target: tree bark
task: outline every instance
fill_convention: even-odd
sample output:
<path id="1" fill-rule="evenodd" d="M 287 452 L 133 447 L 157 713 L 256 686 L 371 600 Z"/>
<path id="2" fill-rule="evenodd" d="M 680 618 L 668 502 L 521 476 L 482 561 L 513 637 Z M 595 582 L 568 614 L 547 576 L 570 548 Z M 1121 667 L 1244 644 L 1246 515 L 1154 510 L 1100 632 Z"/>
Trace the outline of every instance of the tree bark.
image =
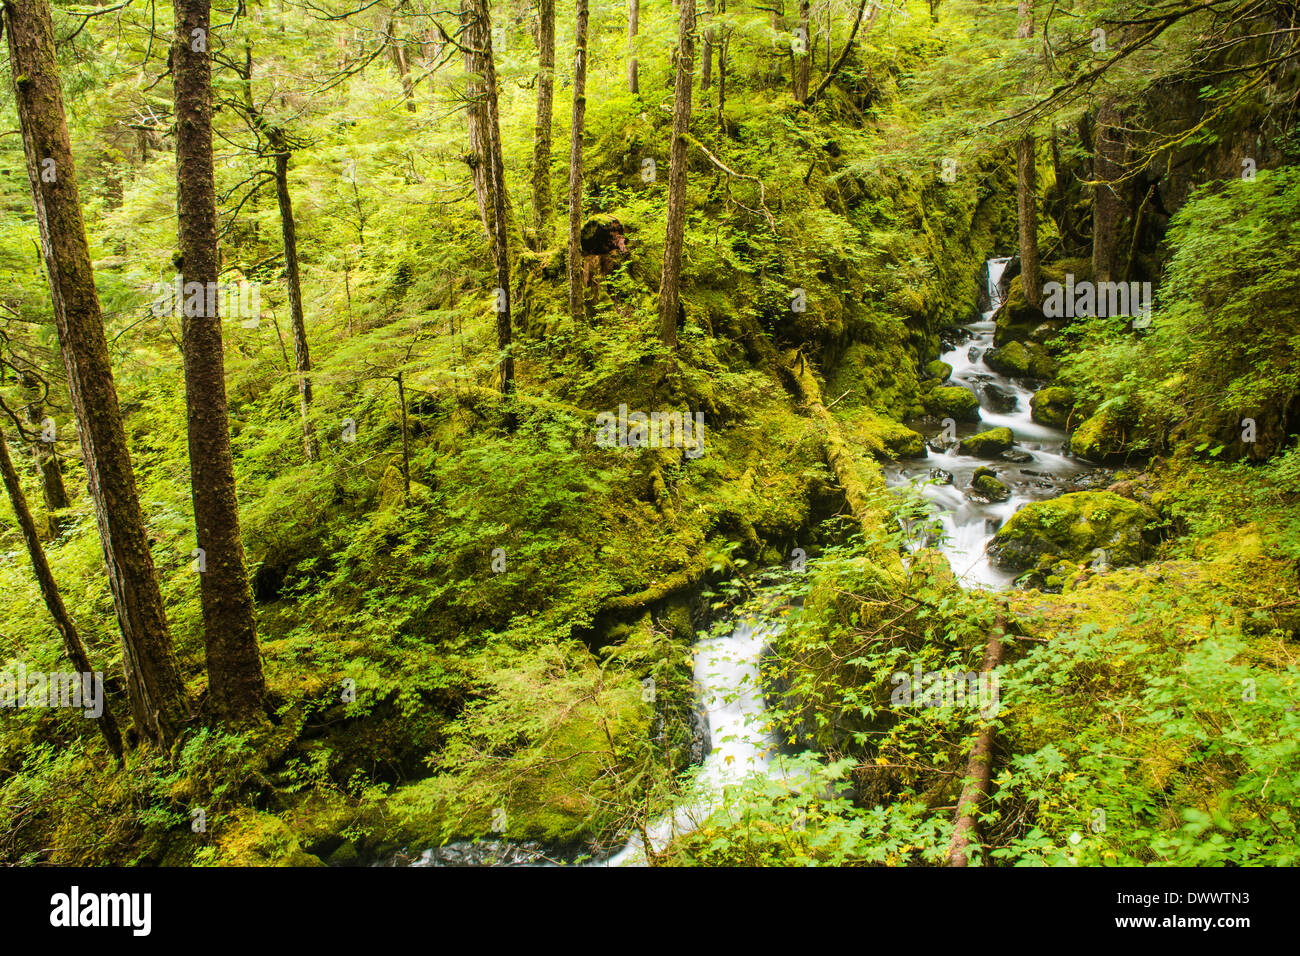
<path id="1" fill-rule="evenodd" d="M 491 30 L 488 0 L 463 0 L 461 14 L 466 24 L 467 42 L 482 45 L 475 47 L 476 65 L 481 69 L 480 98 L 477 104 L 471 101 L 471 145 L 477 138 L 479 163 L 484 172 L 485 208 L 488 220 L 491 251 L 497 285 L 493 296 L 496 313 L 497 346 L 500 355 L 499 378 L 501 395 L 508 401 L 514 390 L 514 364 L 511 352 L 510 271 L 508 253 L 505 188 L 495 65 L 491 43 Z M 514 432 L 516 420 L 513 410 L 507 407 L 505 422 L 507 431 Z M 473 134 L 477 125 L 478 135 Z"/>
<path id="2" fill-rule="evenodd" d="M 694 58 L 695 0 L 680 0 L 679 23 L 670 163 L 666 237 L 658 306 L 661 343 L 669 350 L 676 350 L 681 266 L 685 225 L 687 140 L 691 110 Z"/>
<path id="3" fill-rule="evenodd" d="M 803 48 L 802 53 L 795 52 L 794 97 L 797 103 L 802 103 L 807 99 L 809 90 L 811 53 L 810 14 L 810 5 L 809 0 L 800 0 L 799 14 L 802 33 Z"/>
<path id="4" fill-rule="evenodd" d="M 955 827 L 947 855 L 949 867 L 966 867 L 969 862 L 968 850 L 976 840 L 976 816 L 991 791 L 991 774 L 994 754 L 995 732 L 993 720 L 985 719 L 969 755 L 965 776 L 965 783 L 957 804 Z M 1003 624 L 1000 617 L 986 645 L 981 674 L 992 674 L 1001 663 L 1003 652 Z"/>
<path id="5" fill-rule="evenodd" d="M 587 46 L 589 12 L 587 0 L 576 0 L 576 13 L 571 148 L 569 170 L 567 274 L 570 312 L 576 324 L 585 321 L 585 303 L 581 241 L 582 219 L 583 136 L 585 127 Z"/>
<path id="6" fill-rule="evenodd" d="M 1033 135 L 1027 135 L 1017 143 L 1017 199 L 1022 285 L 1026 298 L 1030 305 L 1039 307 L 1042 300 L 1040 267 L 1037 240 L 1037 223 L 1035 141 Z"/>
<path id="7" fill-rule="evenodd" d="M 84 227 L 67 128 L 49 8 L 45 0 L 4 0 L 7 42 L 32 195 L 67 378 L 121 636 L 125 677 L 134 719 L 141 733 L 163 747 L 170 747 L 190 718 L 188 701 L 172 645 L 140 505 L 112 373 Z M 53 159 L 56 175 L 53 182 L 42 181 L 42 161 Z"/>
<path id="8" fill-rule="evenodd" d="M 1122 176 L 1126 148 L 1121 115 L 1113 99 L 1107 99 L 1099 107 L 1093 132 L 1094 150 L 1093 175 L 1094 181 L 1093 236 L 1093 281 L 1097 283 L 1113 281 L 1117 260 L 1117 248 L 1120 231 L 1120 220 L 1124 202 L 1119 181 Z"/>
<path id="9" fill-rule="evenodd" d="M 539 0 L 539 15 L 538 38 L 539 64 L 537 78 L 537 110 L 533 162 L 533 183 L 534 217 L 538 248 L 544 248 L 550 240 L 552 215 L 551 155 L 555 60 L 555 0 Z"/>
<path id="10" fill-rule="evenodd" d="M 869 0 L 860 0 L 855 19 L 850 35 L 841 53 L 820 83 L 804 101 L 806 105 L 812 105 L 824 92 L 844 65 L 852 49 L 862 21 L 864 12 Z M 881 8 L 873 2 L 870 15 L 867 21 L 868 31 L 873 24 Z"/>
<path id="11" fill-rule="evenodd" d="M 493 234 L 492 215 L 492 203 L 489 190 L 490 173 L 486 158 L 490 150 L 487 140 L 487 120 L 485 74 L 485 53 L 490 37 L 483 34 L 485 27 L 475 14 L 478 0 L 462 0 L 461 13 L 465 68 L 467 72 L 466 97 L 470 149 L 467 158 L 470 167 L 476 201 L 485 233 L 491 239 Z"/>
<path id="12" fill-rule="evenodd" d="M 705 7 L 705 15 L 710 25 L 703 31 L 701 46 L 701 72 L 700 89 L 702 93 L 708 90 L 712 83 L 712 65 L 714 42 L 714 31 L 712 23 L 712 18 L 714 11 L 714 0 L 706 0 Z"/>
<path id="13" fill-rule="evenodd" d="M 57 454 L 56 444 L 39 437 L 32 443 L 31 450 L 41 481 L 42 495 L 46 510 L 46 529 L 49 538 L 57 538 L 62 531 L 62 521 L 59 512 L 70 505 Z M 25 408 L 25 416 L 28 423 L 38 432 L 43 432 L 42 423 L 45 417 L 45 395 L 42 383 L 34 374 L 24 371 L 20 376 L 20 383 L 28 398 Z"/>
<path id="14" fill-rule="evenodd" d="M 201 549 L 200 588 L 210 698 L 217 714 L 227 722 L 244 722 L 260 714 L 265 690 L 257 638 L 254 607 L 238 518 L 236 489 L 228 426 L 221 319 L 216 307 L 218 270 L 217 224 L 212 143 L 212 104 L 210 54 L 210 0 L 174 0 L 176 32 L 172 55 L 176 126 L 179 238 L 183 284 L 195 283 L 210 292 L 200 308 L 191 309 L 187 299 L 182 325 L 189 451 L 197 546 Z"/>
<path id="15" fill-rule="evenodd" d="M 288 168 L 289 152 L 282 136 L 277 134 L 273 138 L 276 190 L 282 229 L 295 364 L 297 374 L 305 457 L 309 462 L 319 459 L 319 449 L 311 416 L 312 395 L 311 364 L 302 301 L 295 224 L 288 185 Z"/>
<path id="16" fill-rule="evenodd" d="M 388 23 L 386 31 L 387 41 L 392 59 L 400 77 L 406 109 L 410 112 L 415 112 L 416 108 L 414 97 L 414 84 L 409 74 L 409 67 L 404 47 L 400 39 L 397 35 L 398 25 L 396 18 L 391 18 Z"/>
<path id="17" fill-rule="evenodd" d="M 628 84 L 629 92 L 633 94 L 639 94 L 638 60 L 637 55 L 637 39 L 639 31 L 639 14 L 640 0 L 628 0 L 629 6 L 628 45 Z"/>
<path id="18" fill-rule="evenodd" d="M 40 542 L 35 523 L 7 449 L 4 433 L 0 430 L 0 472 L 21 530 L 44 601 L 63 642 L 65 651 L 76 672 L 83 675 L 94 675 L 86 650 L 66 609 Z M 123 757 L 123 744 L 120 732 L 101 685 L 100 689 L 102 710 L 97 720 L 97 725 L 110 750 L 121 764 Z"/>

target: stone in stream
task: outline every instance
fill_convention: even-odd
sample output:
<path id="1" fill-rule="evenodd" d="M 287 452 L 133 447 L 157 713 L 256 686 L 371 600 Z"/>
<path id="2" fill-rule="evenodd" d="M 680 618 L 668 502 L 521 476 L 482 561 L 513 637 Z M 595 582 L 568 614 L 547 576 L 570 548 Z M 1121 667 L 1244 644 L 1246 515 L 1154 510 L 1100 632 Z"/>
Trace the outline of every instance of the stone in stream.
<path id="1" fill-rule="evenodd" d="M 929 471 L 929 478 L 936 484 L 941 486 L 954 484 L 954 476 L 951 472 L 936 468 Z"/>
<path id="2" fill-rule="evenodd" d="M 979 401 L 973 391 L 963 386 L 944 386 L 933 389 L 923 400 L 928 414 L 941 418 L 950 417 L 959 422 L 971 422 L 979 420 Z"/>
<path id="3" fill-rule="evenodd" d="M 1018 448 L 1013 448 L 1003 452 L 999 456 L 1000 460 L 1016 464 L 1022 464 L 1032 462 L 1034 459 L 1033 455 Z"/>
<path id="4" fill-rule="evenodd" d="M 994 382 L 986 381 L 980 381 L 977 386 L 982 401 L 982 405 L 997 413 L 1009 413 L 1015 411 L 1019 404 L 1019 399 L 1013 390 Z"/>
<path id="5" fill-rule="evenodd" d="M 1013 341 L 1004 346 L 992 349 L 984 354 L 983 361 L 992 370 L 1008 377 L 1036 379 L 1050 379 L 1056 372 L 1056 363 L 1044 347 L 1036 343 L 1025 343 Z"/>
<path id="6" fill-rule="evenodd" d="M 1068 387 L 1052 386 L 1036 391 L 1030 400 L 1032 421 L 1046 426 L 1063 429 L 1067 428 L 1074 405 L 1074 394 Z"/>
<path id="7" fill-rule="evenodd" d="M 999 427 L 972 435 L 962 440 L 957 447 L 960 454 L 983 458 L 994 458 L 1011 449 L 1014 444 L 1014 435 L 1009 427 Z"/>
<path id="8" fill-rule="evenodd" d="M 1010 489 L 996 478 L 996 474 L 992 469 L 981 467 L 975 471 L 967 496 L 973 500 L 983 503 L 991 503 L 1009 500 L 1011 493 Z"/>
<path id="9" fill-rule="evenodd" d="M 926 364 L 925 369 L 927 375 L 932 378 L 938 379 L 940 383 L 945 382 L 952 376 L 953 368 L 949 363 L 936 359 Z"/>
<path id="10" fill-rule="evenodd" d="M 995 535 L 987 551 L 997 566 L 1010 570 L 1048 569 L 1063 561 L 1079 564 L 1091 561 L 1099 550 L 1105 552 L 1105 562 L 1109 567 L 1137 563 L 1148 555 L 1154 534 L 1155 515 L 1143 505 L 1109 492 L 1090 491 L 1066 494 L 1051 500 L 1030 503 L 1017 511 Z"/>

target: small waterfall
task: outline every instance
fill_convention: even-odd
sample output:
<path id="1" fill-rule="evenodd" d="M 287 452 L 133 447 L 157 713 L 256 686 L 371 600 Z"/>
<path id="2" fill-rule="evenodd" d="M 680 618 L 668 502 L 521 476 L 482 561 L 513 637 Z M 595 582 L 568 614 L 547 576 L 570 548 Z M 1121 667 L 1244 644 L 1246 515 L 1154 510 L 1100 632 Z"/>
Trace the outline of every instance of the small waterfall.
<path id="1" fill-rule="evenodd" d="M 960 454 L 955 444 L 943 445 L 938 434 L 930 434 L 930 450 L 927 459 L 903 462 L 885 469 L 890 485 L 914 484 L 931 504 L 944 534 L 938 548 L 946 555 L 959 579 L 968 587 L 999 588 L 1008 586 L 1014 577 L 991 565 L 985 550 L 995 531 L 1024 504 L 1053 497 L 1088 469 L 1065 454 L 1066 432 L 1032 421 L 1030 403 L 1033 392 L 1019 382 L 995 373 L 982 359 L 993 346 L 995 313 L 1002 303 L 1000 284 L 1011 257 L 987 260 L 986 281 L 991 308 L 961 330 L 965 338 L 939 357 L 952 367 L 951 384 L 970 388 L 980 400 L 980 422 L 959 426 L 958 438 L 1000 427 L 1008 427 L 1016 438 L 1013 449 L 993 461 Z M 981 467 L 991 468 L 1012 493 L 1005 502 L 985 502 L 968 493 L 974 472 Z"/>

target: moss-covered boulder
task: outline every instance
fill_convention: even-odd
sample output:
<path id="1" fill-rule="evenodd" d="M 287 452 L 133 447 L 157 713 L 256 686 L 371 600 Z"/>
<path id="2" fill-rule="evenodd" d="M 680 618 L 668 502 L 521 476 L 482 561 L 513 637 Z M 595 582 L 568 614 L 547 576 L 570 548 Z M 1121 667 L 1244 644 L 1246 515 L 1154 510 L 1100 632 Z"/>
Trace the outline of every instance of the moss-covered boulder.
<path id="1" fill-rule="evenodd" d="M 1063 560 L 1078 563 L 1091 560 L 1099 549 L 1105 553 L 1105 564 L 1114 566 L 1139 563 L 1150 551 L 1154 513 L 1143 505 L 1106 491 L 1089 491 L 1063 495 L 1055 499 L 1028 504 L 1011 517 L 995 535 L 989 547 L 989 554 L 998 566 L 1013 570 L 1025 570 L 1037 567 L 1051 567 Z"/>
<path id="2" fill-rule="evenodd" d="M 1056 372 L 1056 363 L 1044 346 L 1032 342 L 1028 343 L 1013 341 L 1005 345 L 991 349 L 982 355 L 984 363 L 996 372 L 1013 378 L 1050 379 Z"/>
<path id="3" fill-rule="evenodd" d="M 926 364 L 925 369 L 927 375 L 941 383 L 947 381 L 951 376 L 953 370 L 950 364 L 941 360 L 937 359 Z"/>
<path id="4" fill-rule="evenodd" d="M 892 419 L 866 408 L 855 408 L 836 413 L 848 441 L 863 448 L 878 460 L 894 460 L 902 458 L 924 458 L 927 454 L 927 445 L 923 435 Z"/>
<path id="5" fill-rule="evenodd" d="M 943 386 L 935 389 L 925 397 L 925 407 L 928 414 L 941 418 L 950 417 L 957 421 L 979 421 L 979 401 L 975 394 L 968 388 L 961 386 Z"/>
<path id="6" fill-rule="evenodd" d="M 1004 301 L 993 318 L 996 324 L 993 345 L 1001 347 L 1013 341 L 1030 342 L 1044 345 L 1059 333 L 1066 323 L 1064 318 L 1048 316 L 1041 309 L 1030 306 L 1024 294 L 1022 277 L 1018 275 L 1010 283 Z M 1067 273 L 1073 274 L 1076 281 L 1091 277 L 1091 260 L 1073 259 L 1042 265 L 1040 280 L 1043 285 L 1052 281 L 1065 283 Z"/>
<path id="7" fill-rule="evenodd" d="M 972 435 L 962 440 L 957 447 L 960 454 L 983 458 L 993 458 L 1010 449 L 1014 444 L 1014 435 L 1008 427 L 999 427 Z"/>
<path id="8" fill-rule="evenodd" d="M 1073 454 L 1097 463 L 1114 463 L 1126 457 L 1130 450 L 1125 424 L 1111 411 L 1102 411 L 1087 419 L 1078 426 L 1070 438 L 1070 447 Z"/>
<path id="9" fill-rule="evenodd" d="M 1066 429 L 1074 406 L 1074 394 L 1069 388 L 1058 386 L 1050 386 L 1034 393 L 1030 400 L 1031 418 L 1034 422 L 1051 427 Z"/>
<path id="10" fill-rule="evenodd" d="M 234 812 L 233 817 L 218 828 L 212 848 L 206 852 L 200 851 L 199 860 L 216 866 L 258 866 L 317 867 L 325 865 L 319 858 L 305 851 L 300 844 L 298 838 L 286 823 L 274 815 L 249 808 L 241 808 Z"/>
<path id="11" fill-rule="evenodd" d="M 979 468 L 975 472 L 967 495 L 975 500 L 988 503 L 1005 501 L 1010 498 L 1011 492 L 1009 488 L 996 478 L 996 473 L 990 468 Z"/>

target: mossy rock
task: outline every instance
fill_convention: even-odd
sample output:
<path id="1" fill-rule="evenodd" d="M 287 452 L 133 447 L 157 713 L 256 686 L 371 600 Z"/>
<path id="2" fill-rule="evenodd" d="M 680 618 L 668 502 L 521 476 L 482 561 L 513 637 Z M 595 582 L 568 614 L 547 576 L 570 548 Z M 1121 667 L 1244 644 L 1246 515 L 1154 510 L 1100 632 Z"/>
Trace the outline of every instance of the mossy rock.
<path id="1" fill-rule="evenodd" d="M 837 416 L 841 421 L 846 439 L 865 449 L 876 459 L 891 460 L 902 458 L 922 458 L 927 456 L 927 448 L 924 436 L 900 423 L 868 409 L 847 410 Z"/>
<path id="2" fill-rule="evenodd" d="M 1004 427 L 999 427 L 972 435 L 962 440 L 957 447 L 960 454 L 983 458 L 994 458 L 1013 447 L 1015 440 L 1014 435 L 1010 428 Z"/>
<path id="3" fill-rule="evenodd" d="M 1087 419 L 1078 426 L 1070 438 L 1070 447 L 1073 454 L 1097 463 L 1114 463 L 1125 458 L 1130 451 L 1127 438 L 1127 430 L 1119 418 L 1109 411 L 1102 411 Z"/>
<path id="4" fill-rule="evenodd" d="M 994 371 L 1012 378 L 1049 379 L 1056 373 L 1056 364 L 1044 346 L 1037 343 L 1028 343 L 1013 341 L 1005 345 L 991 349 L 982 355 L 984 363 Z"/>
<path id="5" fill-rule="evenodd" d="M 1066 429 L 1074 406 L 1074 394 L 1069 388 L 1058 386 L 1051 386 L 1035 392 L 1030 401 L 1032 421 L 1050 427 Z"/>
<path id="6" fill-rule="evenodd" d="M 926 412 L 937 417 L 950 417 L 957 421 L 979 421 L 979 402 L 974 392 L 964 386 L 944 386 L 933 390 L 925 399 Z"/>
<path id="7" fill-rule="evenodd" d="M 1041 309 L 1030 305 L 1024 295 L 1022 276 L 1018 275 L 1010 282 L 1005 300 L 994 316 L 995 326 L 993 344 L 997 348 L 1015 341 L 1044 345 L 1059 333 L 1067 322 L 1063 319 L 1049 317 Z M 1042 285 L 1054 281 L 1064 284 L 1067 272 L 1073 274 L 1077 281 L 1091 277 L 1091 260 L 1073 259 L 1051 264 L 1043 264 L 1040 268 L 1040 281 Z"/>
<path id="8" fill-rule="evenodd" d="M 999 502 L 1009 500 L 1011 493 L 1010 489 L 996 478 L 995 474 L 991 469 L 981 468 L 974 473 L 970 487 L 971 497 L 986 502 Z"/>
<path id="9" fill-rule="evenodd" d="M 1063 495 L 1052 500 L 1028 504 L 1011 517 L 995 535 L 989 547 L 989 554 L 1000 567 L 1017 570 L 1057 563 L 1062 560 L 1080 564 L 1092 560 L 1097 549 L 1104 551 L 1106 564 L 1115 566 L 1139 563 L 1148 555 L 1155 514 L 1143 505 L 1106 491 L 1089 491 Z"/>
<path id="10" fill-rule="evenodd" d="M 936 359 L 926 364 L 925 369 L 926 374 L 931 378 L 935 379 L 940 383 L 948 381 L 952 374 L 953 368 L 949 363 Z"/>
<path id="11" fill-rule="evenodd" d="M 316 867 L 325 865 L 320 859 L 304 850 L 295 834 L 285 822 L 271 814 L 245 808 L 235 811 L 233 819 L 219 827 L 211 854 L 201 853 L 200 858 L 207 857 L 206 862 L 219 866 L 307 866 Z"/>
<path id="12" fill-rule="evenodd" d="M 379 510 L 386 511 L 401 506 L 404 502 L 405 484 L 402 473 L 396 465 L 389 465 L 379 483 Z M 410 483 L 410 503 L 430 500 L 431 494 L 429 487 L 412 479 Z"/>

